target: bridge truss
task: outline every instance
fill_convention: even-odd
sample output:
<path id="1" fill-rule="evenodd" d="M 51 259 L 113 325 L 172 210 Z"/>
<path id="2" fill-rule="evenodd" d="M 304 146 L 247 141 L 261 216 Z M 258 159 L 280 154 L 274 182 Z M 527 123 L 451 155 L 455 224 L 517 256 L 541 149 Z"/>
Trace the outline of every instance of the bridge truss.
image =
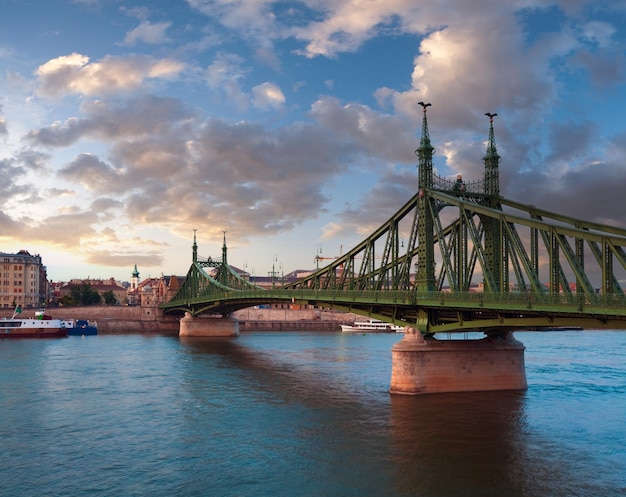
<path id="1" fill-rule="evenodd" d="M 185 311 L 194 314 L 215 312 L 227 315 L 235 310 L 258 304 L 289 301 L 349 311 L 415 327 L 424 334 L 478 330 L 496 333 L 513 329 L 570 326 L 597 328 L 626 328 L 626 298 L 623 287 L 626 282 L 626 229 L 579 220 L 506 199 L 499 195 L 498 165 L 501 160 L 496 149 L 493 128 L 494 114 L 490 114 L 489 144 L 484 158 L 485 174 L 482 180 L 466 183 L 459 177 L 452 181 L 434 174 L 432 164 L 433 148 L 430 143 L 425 105 L 420 147 L 416 151 L 420 161 L 417 193 L 385 223 L 354 248 L 301 280 L 272 290 L 264 290 L 249 283 L 227 265 L 225 239 L 221 261 L 211 261 L 217 272 L 212 278 L 205 270 L 207 263 L 198 261 L 194 234 L 194 260 L 185 283 L 173 300 L 162 305 L 164 311 Z"/>

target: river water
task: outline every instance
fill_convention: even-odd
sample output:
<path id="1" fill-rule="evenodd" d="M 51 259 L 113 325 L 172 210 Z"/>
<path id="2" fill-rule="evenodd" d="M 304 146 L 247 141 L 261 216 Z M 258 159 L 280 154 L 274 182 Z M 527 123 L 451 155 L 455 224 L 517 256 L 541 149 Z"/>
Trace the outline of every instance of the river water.
<path id="1" fill-rule="evenodd" d="M 181 339 L 172 336 L 112 335 L 58 339 L 0 341 L 0 496 L 101 496 L 330 497 L 581 496 L 626 496 L 626 332 L 561 331 L 516 333 L 516 337 L 526 345 L 528 391 L 433 395 L 416 397 L 390 396 L 391 348 L 402 336 L 394 334 L 343 335 L 339 333 L 246 333 L 235 339 Z"/>

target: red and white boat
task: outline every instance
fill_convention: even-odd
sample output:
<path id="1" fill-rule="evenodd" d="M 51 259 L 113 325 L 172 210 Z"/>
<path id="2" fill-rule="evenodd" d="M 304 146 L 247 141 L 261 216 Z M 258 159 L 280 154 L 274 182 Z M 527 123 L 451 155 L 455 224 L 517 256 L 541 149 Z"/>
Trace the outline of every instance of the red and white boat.
<path id="1" fill-rule="evenodd" d="M 60 319 L 53 319 L 42 311 L 37 311 L 34 318 L 17 318 L 16 315 L 21 313 L 21 309 L 17 307 L 11 318 L 0 318 L 0 339 L 7 338 L 60 338 L 68 336 L 68 330 L 65 322 Z"/>

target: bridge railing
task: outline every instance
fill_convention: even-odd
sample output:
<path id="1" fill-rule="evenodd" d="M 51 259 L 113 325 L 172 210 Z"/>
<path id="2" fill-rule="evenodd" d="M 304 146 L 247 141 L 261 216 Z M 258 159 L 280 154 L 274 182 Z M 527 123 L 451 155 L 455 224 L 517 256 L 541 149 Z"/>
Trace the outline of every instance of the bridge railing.
<path id="1" fill-rule="evenodd" d="M 602 309 L 604 314 L 615 316 L 626 316 L 626 295 L 618 294 L 549 293 L 517 292 L 490 293 L 486 292 L 425 292 L 403 291 L 358 291 L 306 289 L 302 290 L 280 289 L 271 290 L 235 290 L 214 296 L 215 300 L 288 301 L 307 300 L 305 301 L 348 303 L 353 302 L 391 304 L 409 306 L 435 307 L 455 309 L 477 309 L 482 308 L 494 310 L 513 311 L 535 310 L 552 311 L 556 313 L 565 313 L 578 312 L 587 314 Z M 202 301 L 206 301 L 203 296 Z"/>
<path id="2" fill-rule="evenodd" d="M 467 181 L 446 178 L 433 174 L 433 188 L 439 190 L 466 193 L 484 193 L 485 189 L 485 184 L 484 180 L 478 180 L 466 182 Z"/>

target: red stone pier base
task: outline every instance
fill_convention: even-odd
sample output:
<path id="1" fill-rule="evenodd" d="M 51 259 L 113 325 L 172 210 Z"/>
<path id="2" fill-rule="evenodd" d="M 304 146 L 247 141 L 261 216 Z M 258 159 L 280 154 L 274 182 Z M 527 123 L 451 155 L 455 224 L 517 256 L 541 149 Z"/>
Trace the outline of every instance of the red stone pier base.
<path id="1" fill-rule="evenodd" d="M 184 318 L 180 319 L 179 334 L 180 337 L 234 337 L 239 336 L 239 320 L 232 318 L 220 318 L 205 316 L 193 316 L 189 313 L 186 313 Z"/>
<path id="2" fill-rule="evenodd" d="M 490 337 L 479 340 L 437 340 L 432 338 L 424 339 L 422 335 L 413 328 L 407 327 L 404 339 L 392 347 L 392 369 L 390 393 L 412 395 L 432 393 L 499 390 L 523 390 L 527 389 L 524 359 L 525 346 L 509 333 L 503 337 Z"/>

